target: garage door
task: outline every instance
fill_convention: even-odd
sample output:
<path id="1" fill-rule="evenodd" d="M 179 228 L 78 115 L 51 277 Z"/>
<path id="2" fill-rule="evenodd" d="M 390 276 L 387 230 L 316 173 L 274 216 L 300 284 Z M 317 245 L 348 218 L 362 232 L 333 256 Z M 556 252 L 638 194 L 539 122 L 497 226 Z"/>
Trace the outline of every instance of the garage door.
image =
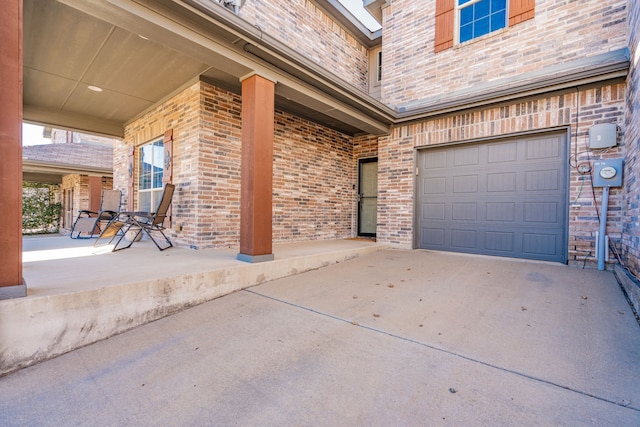
<path id="1" fill-rule="evenodd" d="M 418 152 L 417 189 L 419 248 L 563 262 L 567 260 L 567 151 L 565 133 L 556 133 L 489 142 L 425 149 Z"/>

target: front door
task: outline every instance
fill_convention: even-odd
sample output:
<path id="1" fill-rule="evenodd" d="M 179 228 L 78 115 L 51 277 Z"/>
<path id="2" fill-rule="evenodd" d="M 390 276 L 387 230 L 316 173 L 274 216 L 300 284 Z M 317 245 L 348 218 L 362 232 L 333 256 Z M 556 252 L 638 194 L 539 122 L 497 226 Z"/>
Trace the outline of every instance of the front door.
<path id="1" fill-rule="evenodd" d="M 361 159 L 359 162 L 359 179 L 358 228 L 358 236 L 364 236 L 376 237 L 377 228 L 377 179 L 378 165 L 377 158 L 371 159 Z"/>

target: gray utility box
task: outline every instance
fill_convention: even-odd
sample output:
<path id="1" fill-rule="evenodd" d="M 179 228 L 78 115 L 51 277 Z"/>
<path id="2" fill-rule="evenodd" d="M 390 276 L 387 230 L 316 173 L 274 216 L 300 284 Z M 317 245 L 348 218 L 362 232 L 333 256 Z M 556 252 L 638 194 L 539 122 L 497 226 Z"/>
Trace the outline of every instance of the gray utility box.
<path id="1" fill-rule="evenodd" d="M 589 130 L 589 149 L 601 149 L 613 147 L 617 145 L 617 124 L 606 123 L 608 124 L 600 124 L 592 126 Z"/>
<path id="2" fill-rule="evenodd" d="M 593 166 L 593 187 L 618 187 L 622 186 L 623 174 L 623 158 L 618 158 L 616 159 L 606 159 L 594 161 Z"/>

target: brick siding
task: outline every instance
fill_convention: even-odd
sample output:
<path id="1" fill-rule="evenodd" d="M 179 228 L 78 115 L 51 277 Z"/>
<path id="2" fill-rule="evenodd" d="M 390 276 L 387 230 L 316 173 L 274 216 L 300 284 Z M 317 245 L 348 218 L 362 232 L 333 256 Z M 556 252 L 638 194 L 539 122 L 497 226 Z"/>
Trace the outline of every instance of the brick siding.
<path id="1" fill-rule="evenodd" d="M 277 112 L 275 119 L 273 200 L 273 242 L 333 239 L 351 237 L 352 231 L 353 206 L 355 202 L 356 191 L 353 187 L 354 181 L 352 138 L 348 136 L 286 113 Z"/>
<path id="2" fill-rule="evenodd" d="M 569 201 L 580 206 L 569 211 L 569 264 L 594 263 L 594 237 L 598 227 L 596 208 L 600 208 L 602 190 L 596 187 L 594 205 L 589 178 L 583 185 L 582 178 L 575 167 L 576 159 L 581 162 L 597 159 L 600 152 L 587 152 L 589 127 L 601 123 L 616 123 L 624 131 L 624 98 L 626 85 L 623 81 L 563 92 L 487 108 L 443 116 L 417 123 L 394 128 L 391 135 L 379 139 L 379 157 L 378 240 L 405 247 L 412 247 L 414 234 L 414 185 L 415 149 L 432 145 L 455 143 L 550 129 L 570 129 L 570 145 L 571 161 Z M 607 232 L 616 248 L 620 250 L 623 217 L 622 213 L 623 191 L 619 188 L 611 188 Z M 619 146 L 606 152 L 606 158 L 621 157 L 623 148 Z"/>
<path id="3" fill-rule="evenodd" d="M 240 9 L 239 16 L 308 59 L 328 70 L 346 82 L 363 91 L 368 91 L 368 49 L 348 31 L 315 3 L 310 0 L 247 0 L 244 6 Z"/>
<path id="4" fill-rule="evenodd" d="M 134 167 L 134 184 L 137 189 L 138 164 L 137 151 L 141 145 L 161 138 L 166 130 L 173 129 L 174 144 L 173 149 L 173 181 L 176 185 L 172 203 L 172 225 L 185 224 L 178 240 L 187 245 L 196 245 L 197 235 L 196 231 L 199 214 L 194 203 L 189 202 L 200 186 L 197 163 L 200 147 L 199 135 L 200 121 L 200 82 L 193 85 L 126 126 L 123 141 L 116 143 L 114 149 L 114 186 L 123 191 L 123 206 L 128 206 L 130 198 L 134 197 L 133 209 L 137 209 L 134 195 L 129 194 L 128 183 L 128 154 L 131 147 L 136 148 L 136 163 Z M 169 233 L 171 239 L 176 241 L 176 234 L 173 228 Z"/>
<path id="5" fill-rule="evenodd" d="M 639 201 L 640 191 L 640 181 L 637 175 L 640 170 L 640 41 L 640 1 L 629 1 L 629 8 L 629 42 L 631 53 L 631 64 L 630 71 L 627 81 L 625 146 L 626 150 L 625 163 L 625 195 L 624 207 L 626 214 L 622 237 L 623 244 L 622 255 L 623 265 L 629 268 L 636 276 L 640 276 L 640 205 Z"/>
<path id="6" fill-rule="evenodd" d="M 195 241 L 190 244 L 194 248 L 214 248 L 236 246 L 239 240 L 240 208 L 240 170 L 241 148 L 241 97 L 202 82 L 200 92 L 200 132 L 197 150 L 193 150 L 197 161 L 189 167 L 189 173 L 178 175 L 183 189 L 183 201 L 180 213 L 182 218 L 195 215 L 196 221 L 189 227 L 189 221 L 185 221 L 185 230 L 191 230 L 195 224 Z M 183 143 L 174 137 L 174 150 Z M 196 173 L 195 177 L 191 179 L 191 173 Z M 180 171 L 180 158 L 177 164 Z"/>
<path id="7" fill-rule="evenodd" d="M 233 247 L 239 245 L 240 203 L 241 112 L 241 97 L 205 83 L 197 83 L 125 127 L 125 140 L 116 145 L 114 158 L 116 186 L 126 192 L 127 181 L 126 177 L 128 147 L 141 145 L 160 137 L 166 129 L 173 128 L 173 181 L 177 189 L 173 202 L 171 239 L 175 244 L 195 249 Z M 355 201 L 352 137 L 279 111 L 275 113 L 273 204 L 273 242 L 352 237 L 353 205 Z M 183 228 L 178 232 L 175 228 L 178 224 Z"/>
<path id="8" fill-rule="evenodd" d="M 383 10 L 383 66 L 382 101 L 392 107 L 397 107 L 441 94 L 468 88 L 478 83 L 513 77 L 549 66 L 622 48 L 627 44 L 626 15 L 627 0 L 576 1 L 536 0 L 535 18 L 438 53 L 434 53 L 435 21 L 435 1 L 396 0 Z"/>

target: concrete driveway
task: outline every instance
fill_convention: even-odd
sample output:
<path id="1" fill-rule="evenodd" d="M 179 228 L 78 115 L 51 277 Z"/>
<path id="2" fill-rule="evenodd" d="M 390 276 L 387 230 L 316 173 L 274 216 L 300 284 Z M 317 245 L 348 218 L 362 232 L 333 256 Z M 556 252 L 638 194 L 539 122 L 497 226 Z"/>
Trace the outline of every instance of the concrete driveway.
<path id="1" fill-rule="evenodd" d="M 613 274 L 552 264 L 420 251 L 384 250 L 331 266 L 257 286 L 221 298 L 0 378 L 0 425 L 324 425 L 328 426 L 521 425 L 577 425 L 640 426 L 640 328 Z"/>

